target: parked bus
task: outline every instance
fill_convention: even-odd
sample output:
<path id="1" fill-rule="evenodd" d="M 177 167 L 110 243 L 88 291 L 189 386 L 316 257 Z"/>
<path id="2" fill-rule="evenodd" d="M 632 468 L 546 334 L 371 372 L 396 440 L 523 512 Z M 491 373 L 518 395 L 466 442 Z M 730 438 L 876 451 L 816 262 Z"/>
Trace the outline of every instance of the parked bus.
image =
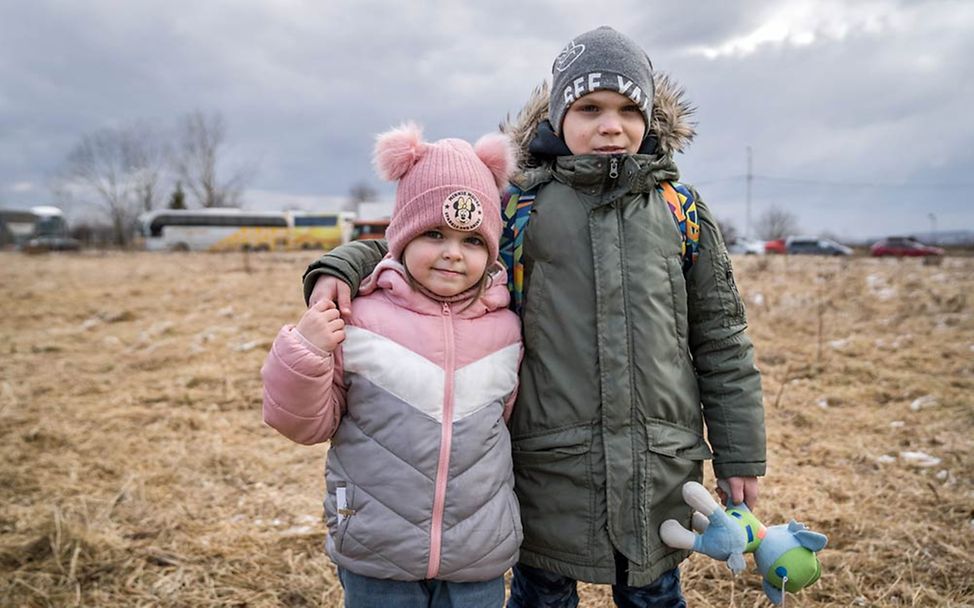
<path id="1" fill-rule="evenodd" d="M 212 208 L 195 210 L 157 210 L 143 214 L 140 219 L 142 235 L 147 250 L 198 251 L 223 251 L 246 250 L 263 251 L 308 248 L 332 248 L 349 240 L 353 215 L 345 212 L 261 211 L 250 211 L 233 208 Z"/>
<path id="2" fill-rule="evenodd" d="M 291 233 L 288 246 L 292 249 L 332 249 L 351 240 L 355 214 L 350 212 L 296 212 L 290 212 L 291 219 Z"/>
<path id="3" fill-rule="evenodd" d="M 68 236 L 68 227 L 61 209 L 51 206 L 36 206 L 29 209 L 0 209 L 0 248 L 14 248 L 26 251 L 74 250 L 79 248 L 78 241 Z"/>

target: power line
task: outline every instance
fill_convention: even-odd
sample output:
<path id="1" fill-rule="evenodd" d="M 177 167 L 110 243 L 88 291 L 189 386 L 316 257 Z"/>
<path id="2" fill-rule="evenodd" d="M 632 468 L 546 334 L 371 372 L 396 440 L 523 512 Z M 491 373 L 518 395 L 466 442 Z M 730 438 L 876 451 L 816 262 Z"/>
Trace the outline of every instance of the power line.
<path id="1" fill-rule="evenodd" d="M 913 188 L 932 189 L 974 189 L 974 182 L 941 182 L 917 181 L 893 183 L 829 180 L 761 175 L 757 174 L 741 174 L 694 182 L 695 187 L 731 181 L 750 180 L 759 180 L 769 182 L 788 183 L 823 186 L 864 188 L 887 189 Z"/>
<path id="2" fill-rule="evenodd" d="M 887 188 L 891 189 L 902 188 L 926 188 L 955 189 L 974 188 L 974 183 L 954 182 L 924 182 L 920 181 L 893 183 L 823 180 L 817 179 L 782 177 L 773 176 L 755 175 L 756 179 L 767 181 L 816 185 L 871 188 Z"/>

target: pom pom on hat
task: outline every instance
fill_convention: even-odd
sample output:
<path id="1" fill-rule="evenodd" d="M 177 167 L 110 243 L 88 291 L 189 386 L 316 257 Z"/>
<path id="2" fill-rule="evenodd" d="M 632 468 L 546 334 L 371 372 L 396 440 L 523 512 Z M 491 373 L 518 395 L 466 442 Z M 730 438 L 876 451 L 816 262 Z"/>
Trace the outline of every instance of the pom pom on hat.
<path id="1" fill-rule="evenodd" d="M 373 161 L 380 176 L 384 179 L 390 181 L 397 181 L 404 175 L 423 157 L 428 147 L 422 138 L 422 130 L 416 123 L 408 122 L 399 127 L 381 134 L 377 138 L 374 151 Z"/>
<path id="2" fill-rule="evenodd" d="M 474 150 L 477 155 L 492 173 L 498 188 L 504 188 L 515 166 L 516 153 L 510 138 L 499 133 L 486 134 L 475 143 Z"/>

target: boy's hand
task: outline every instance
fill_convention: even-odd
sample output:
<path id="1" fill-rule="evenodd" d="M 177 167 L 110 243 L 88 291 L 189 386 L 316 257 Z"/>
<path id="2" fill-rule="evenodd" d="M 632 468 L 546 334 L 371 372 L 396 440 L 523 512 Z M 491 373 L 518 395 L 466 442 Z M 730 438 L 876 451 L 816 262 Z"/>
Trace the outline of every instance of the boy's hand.
<path id="1" fill-rule="evenodd" d="M 344 323 L 332 299 L 322 298 L 310 307 L 301 318 L 296 327 L 298 332 L 315 346 L 324 351 L 332 353 L 345 338 Z"/>
<path id="2" fill-rule="evenodd" d="M 342 316 L 346 316 L 350 314 L 351 290 L 348 284 L 339 278 L 326 275 L 323 275 L 318 278 L 309 299 L 309 308 L 315 307 L 313 306 L 323 299 L 336 303 Z"/>
<path id="3" fill-rule="evenodd" d="M 758 477 L 731 477 L 723 480 L 730 487 L 731 500 L 732 504 L 746 503 L 749 509 L 753 509 L 757 502 L 758 496 Z M 718 484 L 717 492 L 724 504 L 727 504 L 727 494 Z"/>

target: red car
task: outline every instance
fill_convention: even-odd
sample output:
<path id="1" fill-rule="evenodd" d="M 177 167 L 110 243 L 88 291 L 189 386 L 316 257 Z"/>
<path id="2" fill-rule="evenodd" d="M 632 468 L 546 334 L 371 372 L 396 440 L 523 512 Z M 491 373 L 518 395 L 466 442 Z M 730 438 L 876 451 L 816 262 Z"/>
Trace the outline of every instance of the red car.
<path id="1" fill-rule="evenodd" d="M 785 239 L 781 237 L 781 239 L 770 240 L 765 243 L 765 254 L 787 254 L 787 249 Z"/>
<path id="2" fill-rule="evenodd" d="M 870 252 L 872 256 L 880 257 L 884 256 L 909 257 L 934 256 L 942 256 L 945 252 L 942 248 L 925 245 L 914 239 L 907 237 L 890 237 L 879 241 L 873 244 L 870 248 Z"/>
<path id="3" fill-rule="evenodd" d="M 359 220 L 354 222 L 351 240 L 366 240 L 381 239 L 385 238 L 385 232 L 391 220 L 385 217 L 385 219 L 369 220 Z"/>

